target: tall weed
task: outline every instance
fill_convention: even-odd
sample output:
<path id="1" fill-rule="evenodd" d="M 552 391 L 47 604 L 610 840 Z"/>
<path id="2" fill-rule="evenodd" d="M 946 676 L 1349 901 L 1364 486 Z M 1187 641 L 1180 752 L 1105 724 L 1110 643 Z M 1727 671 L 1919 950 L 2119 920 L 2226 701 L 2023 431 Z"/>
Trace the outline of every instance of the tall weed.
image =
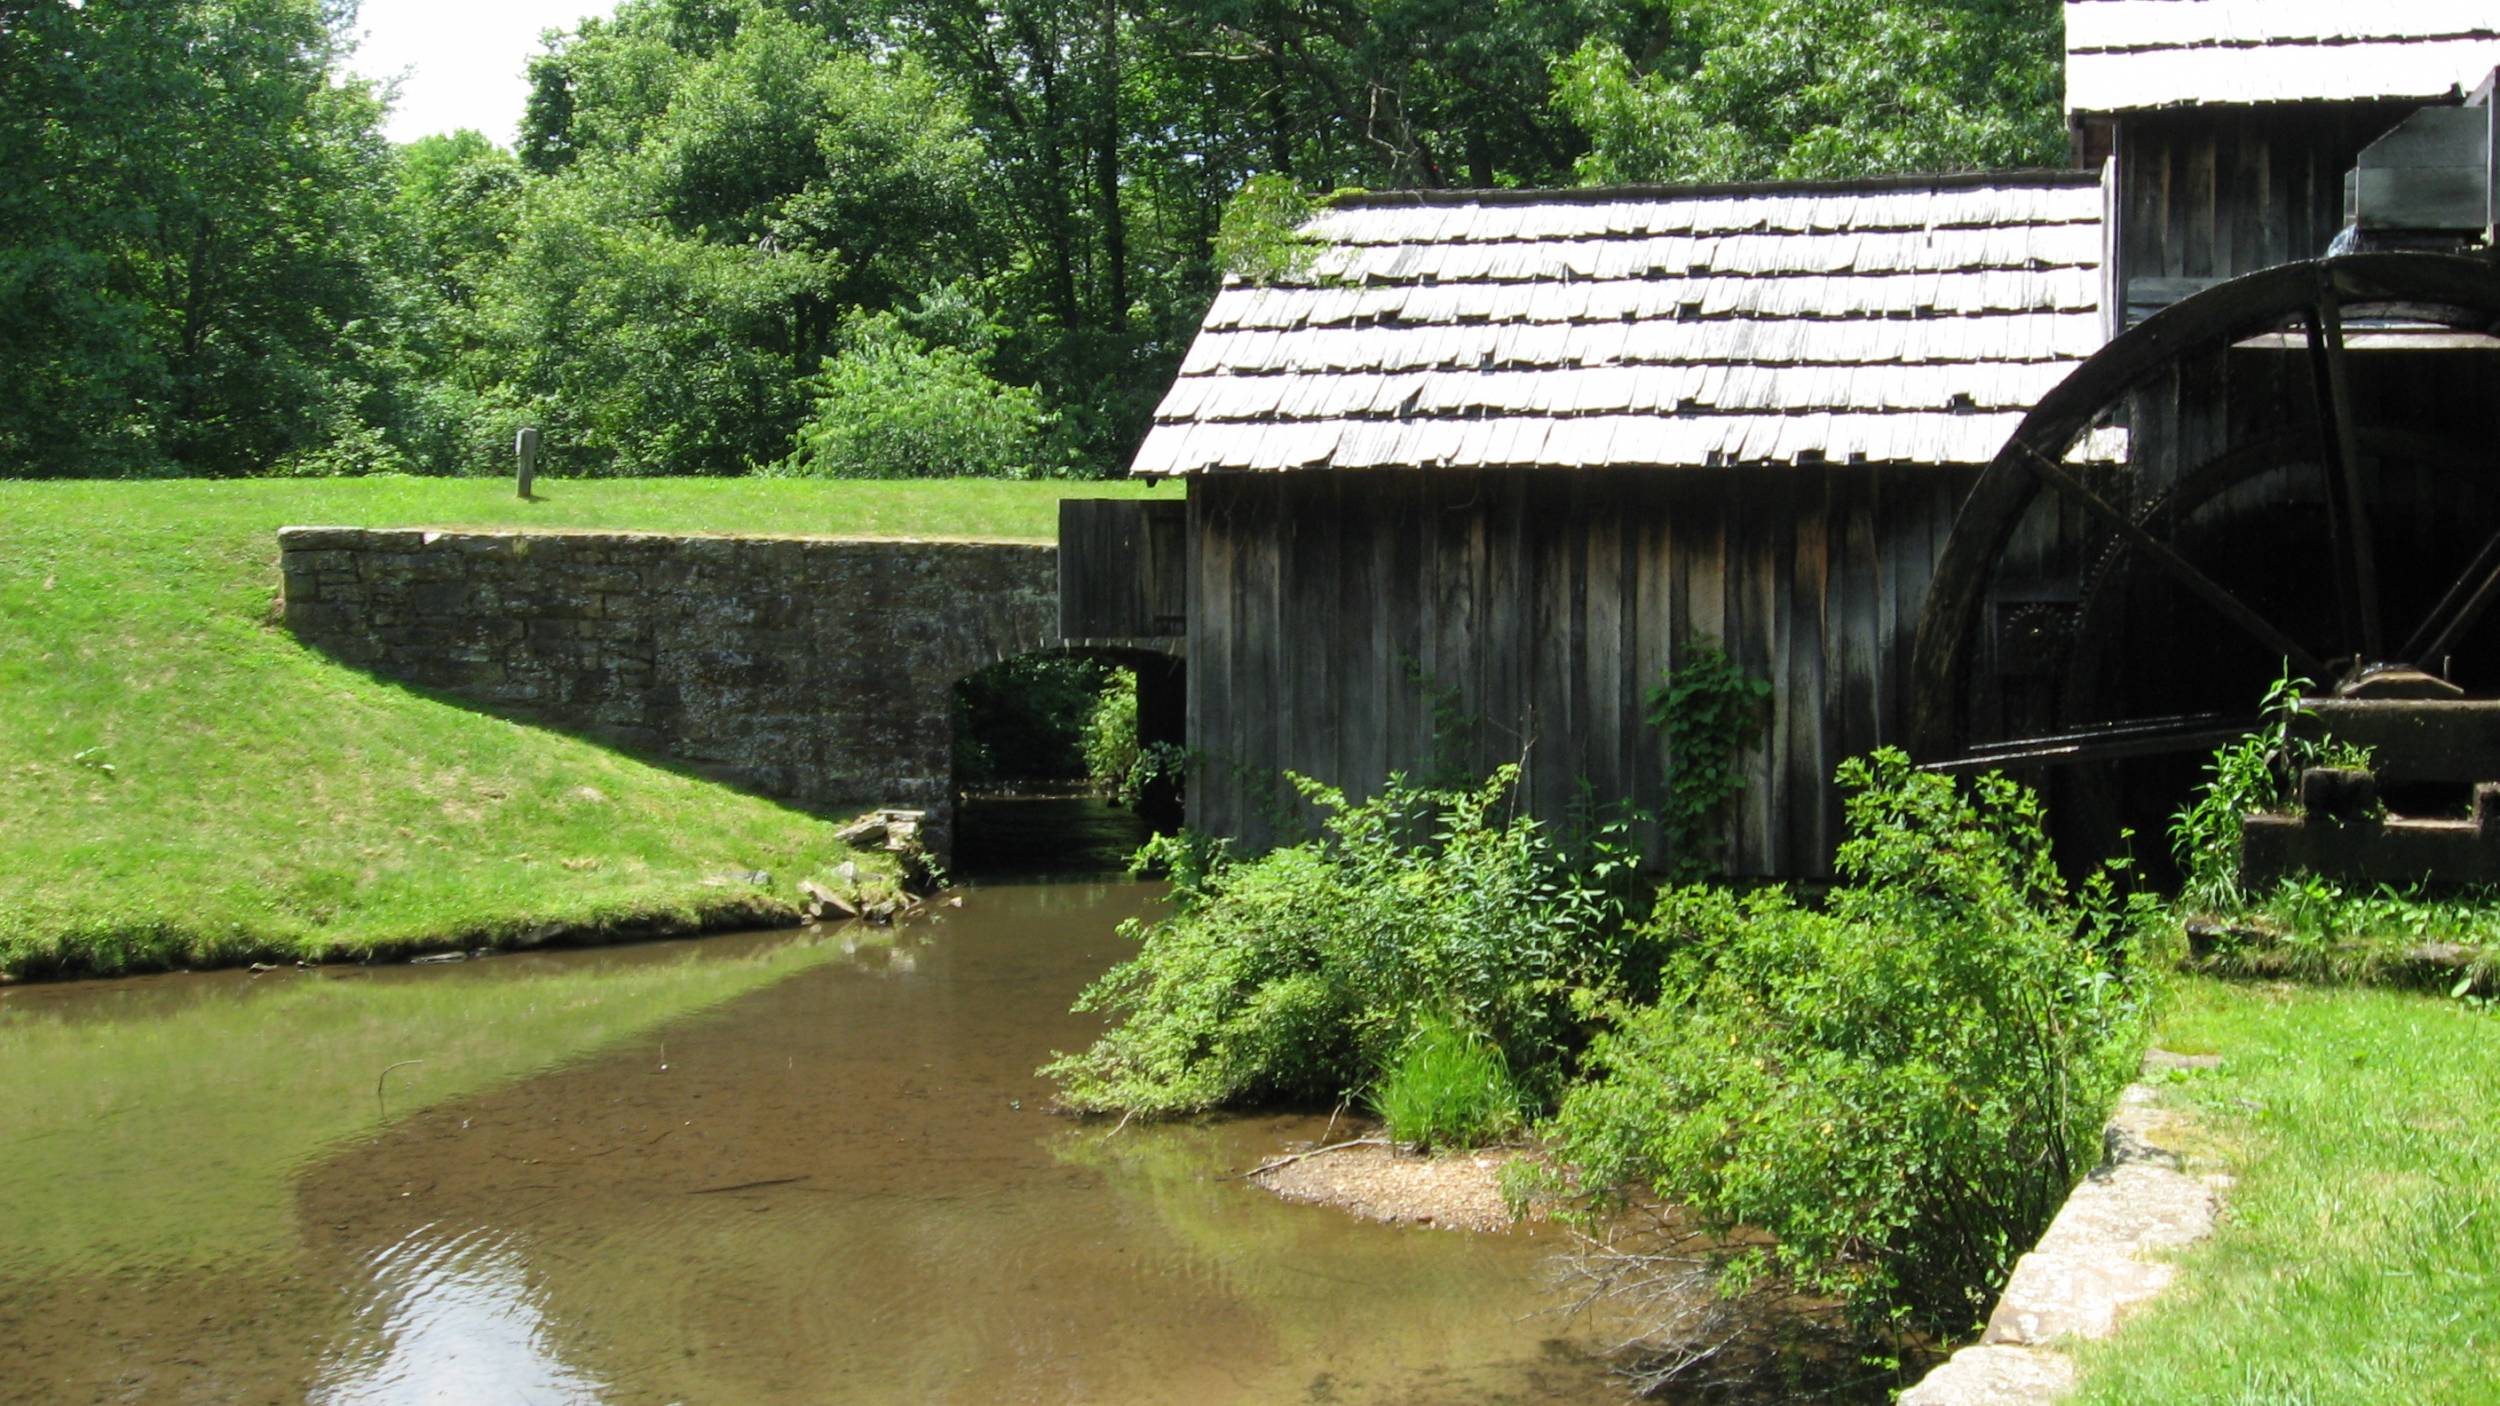
<path id="1" fill-rule="evenodd" d="M 2310 767 L 2368 767 L 2371 756 L 2366 748 L 2305 736 L 2294 729 L 2299 704 L 2312 681 L 2286 673 L 2271 685 L 2261 705 L 2259 726 L 2246 736 L 2217 750 L 2206 766 L 2207 779 L 2188 804 L 2172 816 L 2171 847 L 2182 876 L 2182 897 L 2189 905 L 2228 910 L 2244 906 L 2252 899 L 2240 883 L 2240 852 L 2244 817 L 2251 813 L 2295 809 L 2299 772 Z"/>
<path id="2" fill-rule="evenodd" d="M 1515 1130 L 1522 1124 L 1524 1097 L 1512 1079 L 1502 1052 L 1488 1040 L 1446 1016 L 1428 1016 L 1418 1025 L 1370 1094 L 1370 1102 L 1394 1139 L 1428 1148 L 1479 1146 Z"/>

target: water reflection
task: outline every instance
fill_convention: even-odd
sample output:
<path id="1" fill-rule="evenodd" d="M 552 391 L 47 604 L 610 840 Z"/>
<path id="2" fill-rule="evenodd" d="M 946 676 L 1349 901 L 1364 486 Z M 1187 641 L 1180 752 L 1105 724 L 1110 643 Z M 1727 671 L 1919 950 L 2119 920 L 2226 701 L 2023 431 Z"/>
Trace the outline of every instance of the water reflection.
<path id="1" fill-rule="evenodd" d="M 214 1268 L 168 1275 L 129 1234 L 68 1264 L 0 1251 L 0 1383 L 28 1382 L 29 1400 L 552 1401 L 785 1403 L 1590 1402 L 1612 1390 L 1572 1329 L 1546 1313 L 1542 1239 L 1391 1229 L 1276 1200 L 1225 1176 L 1318 1129 L 1319 1119 L 1264 1117 L 1123 1130 L 1053 1117 L 1035 1066 L 1099 1028 L 1067 1007 L 1082 984 L 1132 949 L 1115 927 L 1158 901 L 1144 884 L 976 885 L 965 904 L 897 934 L 828 933 L 734 999 L 656 1022 L 624 1020 L 600 994 L 619 971 L 556 985 L 498 984 L 489 962 L 429 997 L 428 1058 L 459 1046 L 464 1005 L 489 1025 L 605 1032 L 531 1074 L 459 1088 L 391 1086 L 391 1117 L 288 1162 L 250 1161 L 218 1189 L 258 1199 L 256 1250 L 194 1248 Z M 390 1010 L 346 1014 L 323 1002 L 324 1023 L 277 1003 L 250 1038 L 298 1063 L 340 1056 L 345 1089 L 294 1085 L 250 1125 L 270 1137 L 290 1102 L 343 1097 L 370 1121 L 373 1068 L 409 1054 Z M 214 1211 L 169 1175 L 145 1188 L 172 1204 L 136 1216 L 146 1235 L 173 1234 Z M 201 1087 L 188 1133 L 204 1136 L 252 1096 Z M 180 1169 L 190 1149 L 184 1126 L 161 1120 L 138 1153 Z M 39 1061 L 67 1024 L 24 1028 L 18 1053 Z M 107 1043 L 142 1042 L 149 1032 L 122 1025 Z M 213 1067 L 217 1049 L 169 1052 Z M 607 1014 L 559 1019 L 546 1006 Z"/>
<path id="2" fill-rule="evenodd" d="M 319 1406 L 469 1406 L 479 1402 L 599 1403 L 608 1396 L 601 1379 L 562 1360 L 545 1328 L 539 1297 L 527 1283 L 525 1256 L 512 1238 L 479 1228 L 440 1235 L 429 1225 L 379 1252 L 369 1261 L 370 1279 L 352 1338 L 325 1351 L 320 1375 L 308 1399 Z"/>

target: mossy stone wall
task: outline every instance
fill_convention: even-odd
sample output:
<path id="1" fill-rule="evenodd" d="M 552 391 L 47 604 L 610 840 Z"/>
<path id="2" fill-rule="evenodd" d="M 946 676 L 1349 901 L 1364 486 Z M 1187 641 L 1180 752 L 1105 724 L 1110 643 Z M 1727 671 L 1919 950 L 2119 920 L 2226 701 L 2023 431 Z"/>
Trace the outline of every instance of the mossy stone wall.
<path id="1" fill-rule="evenodd" d="M 293 527 L 280 531 L 285 623 L 302 640 L 344 662 L 502 714 L 588 734 L 751 790 L 819 808 L 893 804 L 929 810 L 932 847 L 943 853 L 951 840 L 949 694 L 955 681 L 994 661 L 1057 644 L 1057 549 L 1047 545 L 935 540 L 788 538 Z"/>

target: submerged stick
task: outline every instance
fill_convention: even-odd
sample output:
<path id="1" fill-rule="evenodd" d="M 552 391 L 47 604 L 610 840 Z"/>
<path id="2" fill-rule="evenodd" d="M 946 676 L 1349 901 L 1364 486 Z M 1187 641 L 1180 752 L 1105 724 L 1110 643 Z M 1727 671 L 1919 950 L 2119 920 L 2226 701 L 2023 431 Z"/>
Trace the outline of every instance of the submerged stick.
<path id="1" fill-rule="evenodd" d="M 1249 1179 L 1303 1160 L 1336 1151 L 1365 1146 L 1382 1146 L 1394 1149 L 1398 1145 L 1394 1140 L 1380 1137 L 1365 1137 L 1340 1142 L 1280 1157 L 1243 1173 L 1219 1177 L 1217 1180 Z"/>
<path id="2" fill-rule="evenodd" d="M 377 1104 L 381 1118 L 387 1120 L 387 1104 L 384 1095 L 384 1086 L 389 1074 L 399 1068 L 422 1064 L 426 1061 L 420 1058 L 399 1061 L 386 1066 L 377 1077 L 376 1086 Z"/>
<path id="3" fill-rule="evenodd" d="M 693 1195 L 718 1194 L 798 1183 L 811 1179 L 808 1175 L 792 1176 L 752 1181 L 728 1185 L 694 1189 L 684 1194 Z"/>

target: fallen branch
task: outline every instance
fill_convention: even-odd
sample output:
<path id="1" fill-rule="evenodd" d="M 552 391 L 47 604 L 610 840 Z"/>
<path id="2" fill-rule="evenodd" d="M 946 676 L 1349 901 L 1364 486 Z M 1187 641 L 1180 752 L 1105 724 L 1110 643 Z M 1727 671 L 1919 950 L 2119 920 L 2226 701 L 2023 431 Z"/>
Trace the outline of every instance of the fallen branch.
<path id="1" fill-rule="evenodd" d="M 381 1118 L 387 1120 L 387 1104 L 384 1095 L 384 1085 L 389 1074 L 399 1068 L 422 1064 L 426 1061 L 420 1058 L 399 1061 L 385 1066 L 377 1077 L 376 1086 L 377 1104 Z"/>
<path id="2" fill-rule="evenodd" d="M 1243 1173 L 1217 1177 L 1219 1181 L 1249 1179 L 1310 1158 L 1341 1150 L 1365 1146 L 1380 1146 L 1395 1149 L 1398 1145 L 1394 1140 L 1378 1137 L 1365 1137 L 1335 1143 L 1280 1157 Z"/>
<path id="3" fill-rule="evenodd" d="M 793 1176 L 758 1180 L 727 1185 L 695 1189 L 684 1193 L 690 1195 L 720 1194 L 792 1184 L 809 1180 L 809 1175 Z"/>

